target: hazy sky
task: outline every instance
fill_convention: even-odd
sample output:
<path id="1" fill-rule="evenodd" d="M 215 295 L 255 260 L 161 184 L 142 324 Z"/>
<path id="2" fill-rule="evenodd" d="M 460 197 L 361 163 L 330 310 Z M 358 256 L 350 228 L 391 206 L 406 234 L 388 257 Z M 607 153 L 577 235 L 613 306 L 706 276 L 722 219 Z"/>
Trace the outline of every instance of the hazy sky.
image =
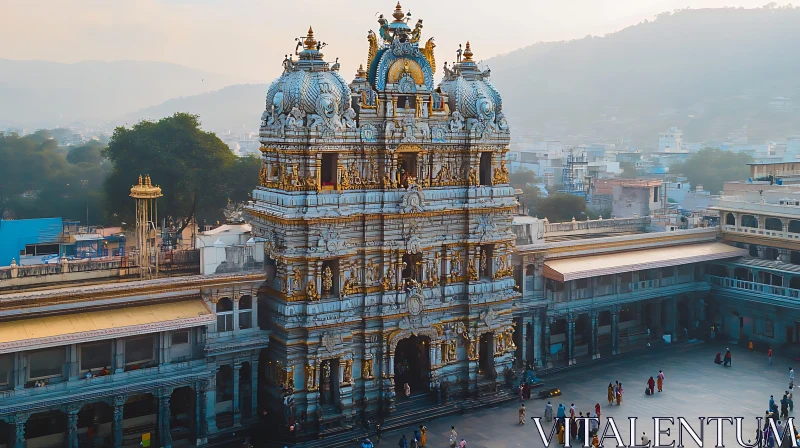
<path id="1" fill-rule="evenodd" d="M 164 61 L 235 76 L 244 80 L 267 82 L 279 75 L 284 54 L 294 51 L 294 38 L 305 34 L 309 26 L 313 26 L 317 38 L 330 44 L 323 52 L 330 63 L 339 56 L 344 78 L 350 80 L 367 53 L 367 30 L 377 30 L 376 13 L 390 16 L 397 0 L 0 0 L 0 58 L 49 60 L 64 62 L 131 59 Z M 602 35 L 653 17 L 657 13 L 689 6 L 693 8 L 733 6 L 758 7 L 770 1 L 763 0 L 402 0 L 406 12 L 411 11 L 413 24 L 419 17 L 424 20 L 424 39 L 435 36 L 437 62 L 453 61 L 458 44 L 470 39 L 476 59 L 483 59 L 537 42 L 578 38 L 589 34 Z"/>

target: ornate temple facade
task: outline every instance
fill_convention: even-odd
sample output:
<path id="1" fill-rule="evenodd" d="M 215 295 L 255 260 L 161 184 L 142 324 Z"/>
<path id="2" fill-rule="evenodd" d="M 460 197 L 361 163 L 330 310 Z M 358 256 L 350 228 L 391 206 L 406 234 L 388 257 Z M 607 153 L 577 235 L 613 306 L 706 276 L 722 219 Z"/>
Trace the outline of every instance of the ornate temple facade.
<path id="1" fill-rule="evenodd" d="M 311 28 L 298 45 L 297 57 L 284 60 L 284 73 L 269 87 L 260 132 L 263 156 L 260 183 L 248 208 L 254 233 L 267 240 L 267 280 L 262 288 L 272 333 L 268 351 L 267 406 L 282 415 L 288 395 L 295 405 L 287 421 L 317 422 L 321 432 L 327 422 L 356 420 L 359 416 L 391 413 L 407 385 L 412 395 L 437 389 L 453 395 L 476 392 L 484 381 L 499 381 L 514 355 L 512 307 L 520 295 L 516 290 L 511 261 L 516 238 L 511 227 L 516 201 L 504 160 L 510 136 L 499 94 L 475 62 L 469 41 L 451 68 L 444 64 L 444 80 L 435 86 L 434 39 L 423 40 L 421 19 L 413 29 L 406 24 L 410 18 L 398 4 L 390 19 L 379 17 L 380 33 L 369 32 L 369 56 L 349 86 L 339 74 L 339 65 L 326 62 Z"/>

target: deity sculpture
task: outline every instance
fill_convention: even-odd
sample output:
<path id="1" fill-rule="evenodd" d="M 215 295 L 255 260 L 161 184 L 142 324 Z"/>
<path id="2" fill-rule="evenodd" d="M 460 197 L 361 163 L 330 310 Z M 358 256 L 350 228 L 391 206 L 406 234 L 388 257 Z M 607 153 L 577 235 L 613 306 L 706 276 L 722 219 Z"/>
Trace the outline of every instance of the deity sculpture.
<path id="1" fill-rule="evenodd" d="M 473 259 L 468 265 L 468 274 L 470 281 L 475 281 L 479 279 L 479 275 L 477 270 L 475 266 L 475 259 Z"/>
<path id="2" fill-rule="evenodd" d="M 353 361 L 349 359 L 345 361 L 343 377 L 344 383 L 347 384 L 351 383 L 352 379 L 352 365 Z"/>
<path id="3" fill-rule="evenodd" d="M 299 269 L 298 268 L 294 268 L 291 279 L 292 281 L 292 285 L 289 289 L 290 293 L 293 290 L 300 290 L 302 286 L 301 285 L 302 282 L 301 277 L 301 273 Z"/>
<path id="4" fill-rule="evenodd" d="M 474 345 L 473 341 L 466 337 L 465 342 L 465 347 L 467 352 L 467 356 L 468 360 L 474 360 L 476 356 Z"/>
<path id="5" fill-rule="evenodd" d="M 343 124 L 346 128 L 351 129 L 355 129 L 357 126 L 355 119 L 356 119 L 356 114 L 353 108 L 349 108 L 345 113 L 343 119 Z"/>
<path id="6" fill-rule="evenodd" d="M 306 294 L 309 300 L 315 300 L 319 299 L 319 297 L 316 284 L 314 280 L 310 280 L 307 284 L 306 289 Z"/>
<path id="7" fill-rule="evenodd" d="M 372 378 L 373 376 L 373 371 L 372 369 L 373 365 L 373 361 L 370 357 L 370 359 L 365 359 L 363 360 L 362 371 L 362 378 Z"/>
<path id="8" fill-rule="evenodd" d="M 459 132 L 463 130 L 464 126 L 464 118 L 458 110 L 455 110 L 451 115 L 451 119 L 449 120 L 450 128 L 451 132 Z"/>
<path id="9" fill-rule="evenodd" d="M 268 172 L 266 163 L 262 162 L 262 164 L 259 173 L 259 181 L 261 186 L 266 186 L 268 181 Z"/>
<path id="10" fill-rule="evenodd" d="M 469 171 L 468 178 L 468 185 L 473 186 L 477 186 L 479 183 L 477 172 L 478 171 L 474 168 L 476 167 L 471 167 Z"/>
<path id="11" fill-rule="evenodd" d="M 330 294 L 333 284 L 333 275 L 330 266 L 326 266 L 323 271 L 322 280 L 323 294 Z"/>
<path id="12" fill-rule="evenodd" d="M 350 178 L 348 172 L 348 170 L 340 164 L 339 165 L 339 170 L 341 171 L 340 184 L 340 188 L 345 189 L 349 188 L 350 186 Z"/>
<path id="13" fill-rule="evenodd" d="M 484 273 L 488 272 L 487 271 L 487 266 L 488 258 L 487 254 L 485 250 L 480 251 L 480 271 Z"/>
<path id="14" fill-rule="evenodd" d="M 315 390 L 315 385 L 316 381 L 315 376 L 315 368 L 310 365 L 306 365 L 306 372 L 307 376 L 306 381 L 306 388 L 309 392 Z"/>

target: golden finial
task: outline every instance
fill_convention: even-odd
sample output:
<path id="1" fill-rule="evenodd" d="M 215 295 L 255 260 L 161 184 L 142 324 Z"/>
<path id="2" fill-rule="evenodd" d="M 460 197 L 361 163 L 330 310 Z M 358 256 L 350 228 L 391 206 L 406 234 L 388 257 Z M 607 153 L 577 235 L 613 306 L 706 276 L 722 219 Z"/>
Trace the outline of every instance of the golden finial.
<path id="1" fill-rule="evenodd" d="M 367 75 L 365 70 L 363 68 L 363 64 L 360 64 L 360 65 L 357 71 L 356 78 L 359 79 L 366 79 Z"/>
<path id="2" fill-rule="evenodd" d="M 143 185 L 143 179 L 141 174 L 138 179 L 138 185 L 141 186 Z"/>
<path id="3" fill-rule="evenodd" d="M 310 25 L 307 36 L 304 41 L 304 49 L 307 50 L 316 50 L 317 41 L 314 38 L 314 33 L 312 28 Z"/>
<path id="4" fill-rule="evenodd" d="M 404 19 L 405 15 L 399 2 L 398 0 L 394 13 L 392 15 L 395 19 L 396 22 L 402 21 Z"/>
<path id="5" fill-rule="evenodd" d="M 470 42 L 468 41 L 467 40 L 465 49 L 463 54 L 464 56 L 464 62 L 473 62 L 472 55 L 473 57 L 473 53 L 471 49 Z"/>

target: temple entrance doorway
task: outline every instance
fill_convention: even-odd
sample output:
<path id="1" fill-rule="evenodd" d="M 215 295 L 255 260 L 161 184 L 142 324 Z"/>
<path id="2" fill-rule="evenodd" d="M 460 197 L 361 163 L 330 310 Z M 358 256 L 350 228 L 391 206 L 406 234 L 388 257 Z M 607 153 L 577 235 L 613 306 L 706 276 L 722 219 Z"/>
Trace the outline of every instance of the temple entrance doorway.
<path id="1" fill-rule="evenodd" d="M 113 408 L 106 403 L 99 402 L 84 405 L 79 412 L 77 425 L 78 431 L 78 442 L 79 446 L 84 446 L 107 445 L 112 442 L 112 437 L 113 429 L 112 425 L 113 419 Z"/>
<path id="2" fill-rule="evenodd" d="M 321 369 L 320 386 L 320 400 L 323 405 L 336 405 L 339 397 L 339 359 L 330 359 L 323 361 Z"/>
<path id="3" fill-rule="evenodd" d="M 479 369 L 482 375 L 492 378 L 496 377 L 494 370 L 494 353 L 495 349 L 494 340 L 494 335 L 491 331 L 480 335 L 479 356 Z"/>
<path id="4" fill-rule="evenodd" d="M 170 427 L 173 445 L 181 445 L 180 441 L 186 441 L 187 445 L 193 443 L 198 437 L 196 430 L 196 405 L 195 401 L 196 395 L 195 391 L 191 387 L 185 386 L 174 390 L 170 398 L 170 414 L 171 418 Z"/>
<path id="5" fill-rule="evenodd" d="M 398 342 L 395 352 L 395 384 L 397 396 L 405 397 L 405 384 L 408 383 L 412 395 L 429 392 L 430 382 L 430 337 L 413 335 Z"/>

